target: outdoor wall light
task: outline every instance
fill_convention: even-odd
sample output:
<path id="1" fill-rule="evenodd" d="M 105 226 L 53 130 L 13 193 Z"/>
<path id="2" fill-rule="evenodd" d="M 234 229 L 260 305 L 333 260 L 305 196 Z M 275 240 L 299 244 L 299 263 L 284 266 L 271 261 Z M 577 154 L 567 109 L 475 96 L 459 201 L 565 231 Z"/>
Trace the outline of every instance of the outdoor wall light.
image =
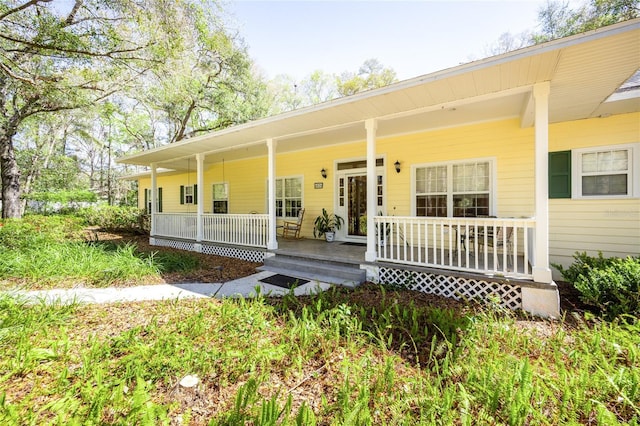
<path id="1" fill-rule="evenodd" d="M 401 163 L 397 160 L 394 164 L 396 172 L 399 173 L 400 173 L 401 169 Z"/>
<path id="2" fill-rule="evenodd" d="M 327 172 L 325 168 L 322 168 L 321 172 L 321 176 L 326 179 L 327 177 Z"/>

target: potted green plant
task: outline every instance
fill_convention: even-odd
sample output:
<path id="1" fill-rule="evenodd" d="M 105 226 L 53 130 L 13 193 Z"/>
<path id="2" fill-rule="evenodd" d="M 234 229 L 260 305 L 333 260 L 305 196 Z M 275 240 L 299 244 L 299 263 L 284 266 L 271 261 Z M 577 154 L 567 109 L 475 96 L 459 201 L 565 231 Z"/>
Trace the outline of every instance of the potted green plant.
<path id="1" fill-rule="evenodd" d="M 321 215 L 315 218 L 314 227 L 314 238 L 320 238 L 324 235 L 327 242 L 333 241 L 335 236 L 335 231 L 340 229 L 344 222 L 343 218 L 333 213 L 329 214 L 323 207 Z"/>

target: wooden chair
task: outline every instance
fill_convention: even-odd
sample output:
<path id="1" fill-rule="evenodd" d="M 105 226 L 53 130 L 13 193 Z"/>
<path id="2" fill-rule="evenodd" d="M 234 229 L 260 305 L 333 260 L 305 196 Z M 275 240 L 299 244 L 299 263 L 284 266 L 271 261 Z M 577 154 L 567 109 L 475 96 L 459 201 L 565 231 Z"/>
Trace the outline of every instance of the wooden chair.
<path id="1" fill-rule="evenodd" d="M 296 238 L 296 239 L 300 238 L 300 232 L 305 211 L 305 208 L 299 210 L 298 216 L 296 221 L 284 221 L 282 227 L 283 229 L 282 234 L 283 238 Z"/>

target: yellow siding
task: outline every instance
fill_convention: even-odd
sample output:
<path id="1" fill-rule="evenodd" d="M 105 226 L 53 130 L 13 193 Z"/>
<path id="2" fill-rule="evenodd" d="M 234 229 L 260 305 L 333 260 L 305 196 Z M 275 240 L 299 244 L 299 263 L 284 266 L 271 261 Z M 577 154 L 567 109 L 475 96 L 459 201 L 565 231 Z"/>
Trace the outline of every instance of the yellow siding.
<path id="1" fill-rule="evenodd" d="M 162 189 L 162 202 L 163 212 L 187 213 L 197 213 L 197 205 L 191 204 L 180 205 L 180 185 L 194 185 L 197 181 L 195 170 L 194 172 L 179 174 L 158 174 L 157 179 L 157 186 Z M 138 201 L 138 208 L 144 208 L 144 190 L 151 187 L 151 178 L 142 178 L 139 180 Z"/>
<path id="2" fill-rule="evenodd" d="M 214 164 L 205 171 L 204 178 L 205 185 L 204 190 L 204 212 L 212 212 L 213 191 L 212 184 L 225 182 L 229 183 L 229 213 L 234 214 L 247 214 L 253 212 L 266 213 L 266 192 L 267 158 L 263 157 L 238 161 L 232 161 Z"/>
<path id="3" fill-rule="evenodd" d="M 138 202 L 137 207 L 140 209 L 145 209 L 144 201 L 144 197 L 145 189 L 149 189 L 151 186 L 151 179 L 149 178 L 139 178 L 138 181 Z"/>
<path id="4" fill-rule="evenodd" d="M 606 256 L 640 255 L 640 199 L 550 199 L 550 260 L 567 266 L 573 262 L 573 254 L 577 251 L 585 251 L 594 256 L 600 250 Z M 640 113 L 612 116 L 607 118 L 587 120 L 556 124 L 550 127 L 549 142 L 551 151 L 556 151 L 640 142 Z M 640 180 L 636 169 L 636 184 Z"/>
<path id="5" fill-rule="evenodd" d="M 549 147 L 550 151 L 558 151 L 581 148 L 640 142 L 640 113 L 634 113 L 587 120 L 582 120 L 551 125 L 549 131 Z"/>
<path id="6" fill-rule="evenodd" d="M 496 158 L 497 174 L 497 184 L 496 188 L 497 210 L 494 214 L 498 216 L 509 217 L 532 216 L 534 211 L 533 129 L 520 129 L 518 120 L 501 121 L 440 130 L 379 140 L 377 144 L 378 152 L 387 156 L 387 209 L 389 214 L 410 215 L 411 181 L 411 165 L 491 157 Z M 401 174 L 396 174 L 393 165 L 397 158 L 402 164 Z"/>
<path id="7" fill-rule="evenodd" d="M 377 143 L 377 155 L 385 158 L 386 210 L 389 215 L 411 215 L 411 165 L 483 158 L 495 158 L 497 169 L 496 193 L 497 209 L 493 214 L 503 217 L 534 216 L 534 128 L 521 129 L 518 118 L 379 139 Z M 551 261 L 567 264 L 576 250 L 601 251 L 608 255 L 638 254 L 640 243 L 640 204 L 638 200 L 568 200 L 550 200 L 550 245 Z M 303 206 L 307 209 L 301 233 L 306 237 L 312 237 L 314 220 L 323 207 L 333 212 L 336 193 L 335 161 L 366 157 L 366 146 L 363 133 L 363 141 L 321 148 L 278 154 L 276 162 L 277 177 L 298 176 L 303 177 Z M 229 183 L 229 213 L 266 213 L 266 193 L 267 159 L 264 157 L 216 164 L 207 168 L 204 178 L 204 212 L 212 212 L 212 184 L 225 181 Z M 550 125 L 549 142 L 551 151 L 636 142 L 640 142 L 640 113 L 605 118 Z M 158 186 L 163 187 L 163 211 L 168 212 L 196 212 L 196 205 L 179 205 L 179 186 L 196 183 L 194 171 L 187 175 L 158 175 Z M 149 178 L 140 180 L 139 206 L 144 206 L 144 189 L 150 186 Z M 396 173 L 393 163 L 397 160 L 401 163 L 401 173 Z M 323 167 L 329 172 L 326 180 L 319 173 Z M 323 183 L 323 189 L 313 189 L 316 182 Z"/>

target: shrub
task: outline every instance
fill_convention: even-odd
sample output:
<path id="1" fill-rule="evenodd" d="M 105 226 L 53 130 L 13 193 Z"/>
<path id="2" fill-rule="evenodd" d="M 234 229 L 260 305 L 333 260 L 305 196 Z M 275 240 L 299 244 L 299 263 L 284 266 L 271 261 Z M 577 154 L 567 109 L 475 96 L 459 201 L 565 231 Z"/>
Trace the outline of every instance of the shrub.
<path id="1" fill-rule="evenodd" d="M 61 242 L 78 235 L 82 228 L 81 222 L 78 218 L 60 216 L 50 217 L 38 215 L 28 215 L 21 219 L 8 219 L 0 223 L 0 247 L 7 249 L 22 249 L 30 247 L 36 247 L 43 244 L 53 242 Z"/>
<path id="2" fill-rule="evenodd" d="M 102 205 L 100 206 L 87 208 L 80 211 L 79 215 L 86 221 L 88 225 L 94 226 L 98 226 L 103 229 L 109 231 L 120 231 L 142 233 L 148 232 L 148 223 L 147 216 L 144 211 L 134 207 L 116 206 Z"/>
<path id="3" fill-rule="evenodd" d="M 574 262 L 567 270 L 557 264 L 552 265 L 557 268 L 565 279 L 571 283 L 581 294 L 581 298 L 583 302 L 596 308 L 604 315 L 611 318 L 627 314 L 636 316 L 640 315 L 640 257 L 614 258 L 604 258 L 601 252 L 597 257 L 592 257 L 583 252 L 574 254 Z"/>

